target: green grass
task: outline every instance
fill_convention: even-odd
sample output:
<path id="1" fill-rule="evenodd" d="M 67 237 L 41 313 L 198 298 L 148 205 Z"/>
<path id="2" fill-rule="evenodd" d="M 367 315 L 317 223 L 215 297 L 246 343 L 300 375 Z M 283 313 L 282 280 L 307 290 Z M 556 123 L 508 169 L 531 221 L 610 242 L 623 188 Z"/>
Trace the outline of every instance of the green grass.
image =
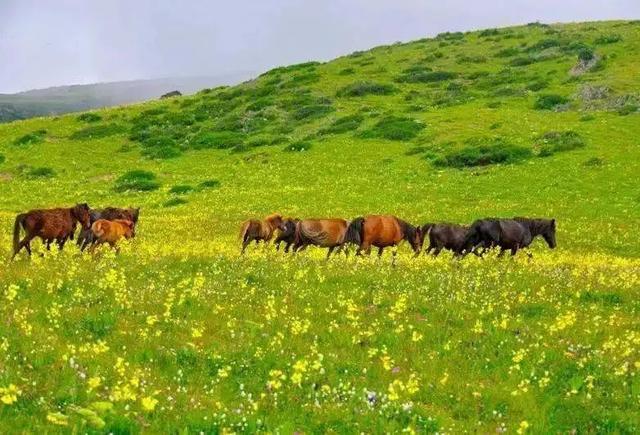
<path id="1" fill-rule="evenodd" d="M 0 432 L 179 433 L 263 432 L 280 433 L 398 433 L 406 429 L 422 433 L 515 433 L 526 425 L 531 433 L 637 433 L 639 428 L 640 194 L 637 187 L 640 125 L 637 110 L 619 108 L 634 104 L 640 79 L 638 23 L 620 21 L 546 26 L 538 24 L 482 32 L 448 33 L 435 38 L 375 48 L 326 62 L 280 67 L 235 88 L 217 88 L 191 96 L 97 111 L 102 121 L 80 122 L 77 115 L 33 119 L 0 126 L 0 261 L 0 397 L 13 404 L 0 403 Z M 469 223 L 480 217 L 521 215 L 557 218 L 557 250 L 550 251 L 540 239 L 532 244 L 532 256 L 455 260 L 449 255 L 413 258 L 408 246 L 400 245 L 395 268 L 387 250 L 381 259 L 339 255 L 326 262 L 324 250 L 312 247 L 291 257 L 261 244 L 240 257 L 238 234 L 243 221 L 277 212 L 294 217 L 356 217 L 371 213 L 393 213 L 412 223 L 445 222 Z M 33 242 L 34 257 L 9 261 L 15 215 L 33 208 L 68 206 L 85 201 L 94 207 L 142 207 L 135 237 L 117 255 L 105 246 L 93 255 L 79 253 L 72 241 L 62 253 Z M 360 82 L 393 83 L 395 93 L 336 98 L 341 89 Z M 592 45 L 603 66 L 572 78 L 579 48 Z M 610 89 L 595 105 L 580 98 L 586 84 Z M 451 79 L 398 81 L 399 76 L 451 71 Z M 45 141 L 17 147 L 17 139 L 46 129 Z M 535 108 L 541 94 L 564 97 L 558 104 Z M 32 168 L 52 168 L 54 178 L 26 177 Z M 170 158 L 148 158 L 164 148 L 179 151 Z M 511 59 L 531 56 L 536 62 L 510 67 Z M 618 42 L 595 44 L 598 37 L 620 34 Z M 83 129 L 113 125 L 104 135 Z M 457 164 L 440 165 L 441 158 Z"/>

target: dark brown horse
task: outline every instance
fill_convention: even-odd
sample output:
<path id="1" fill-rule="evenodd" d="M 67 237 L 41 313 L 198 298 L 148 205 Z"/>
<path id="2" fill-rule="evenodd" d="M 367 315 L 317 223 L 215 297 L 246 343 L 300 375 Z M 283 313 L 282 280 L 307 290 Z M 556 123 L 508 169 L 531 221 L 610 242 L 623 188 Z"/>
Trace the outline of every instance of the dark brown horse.
<path id="1" fill-rule="evenodd" d="M 281 243 L 285 243 L 284 253 L 288 253 L 291 246 L 295 241 L 295 236 L 297 223 L 301 220 L 297 219 L 291 218 L 285 218 L 282 222 L 279 228 L 279 233 L 275 240 L 276 250 L 279 250 Z"/>
<path id="2" fill-rule="evenodd" d="M 137 224 L 139 216 L 140 208 L 125 208 L 107 207 L 103 209 L 93 210 L 90 211 L 90 220 L 92 224 L 98 220 L 103 219 L 111 221 L 118 220 L 125 220 L 133 222 L 134 232 L 135 237 L 135 227 Z M 89 245 L 95 244 L 96 240 L 95 236 L 90 228 L 88 229 L 81 229 L 77 239 L 77 244 L 83 252 Z"/>
<path id="3" fill-rule="evenodd" d="M 44 243 L 48 246 L 52 241 L 56 241 L 60 249 L 62 250 L 67 239 L 72 238 L 77 224 L 80 223 L 82 228 L 86 229 L 90 228 L 90 224 L 89 208 L 86 203 L 78 204 L 71 208 L 62 208 L 33 210 L 16 216 L 13 235 L 13 259 L 24 246 L 30 257 L 31 249 L 30 243 L 36 237 L 40 237 Z M 27 235 L 20 241 L 20 228 L 22 227 Z"/>
<path id="4" fill-rule="evenodd" d="M 359 245 L 356 255 L 360 255 L 363 249 L 369 255 L 372 246 L 378 247 L 378 256 L 381 256 L 385 247 L 396 246 L 405 239 L 410 244 L 416 255 L 418 255 L 422 246 L 421 228 L 412 225 L 394 216 L 388 215 L 370 215 L 370 216 L 355 218 L 350 224 L 347 233 L 346 242 L 354 243 Z M 393 253 L 395 261 L 396 251 Z"/>
<path id="5" fill-rule="evenodd" d="M 450 250 L 457 256 L 462 255 L 464 248 L 464 243 L 465 237 L 470 227 L 456 224 L 442 223 L 436 224 L 426 224 L 421 227 L 421 234 L 425 237 L 429 236 L 429 245 L 425 251 L 425 255 L 433 251 L 433 256 L 438 256 L 442 249 Z"/>
<path id="6" fill-rule="evenodd" d="M 310 245 L 328 248 L 327 260 L 336 248 L 340 249 L 345 242 L 345 238 L 349 222 L 343 219 L 335 218 L 329 219 L 307 219 L 299 221 L 296 226 L 295 239 L 293 250 L 295 252 L 303 250 Z"/>
<path id="7" fill-rule="evenodd" d="M 518 250 L 529 246 L 535 237 L 540 236 L 544 238 L 548 245 L 552 249 L 556 247 L 555 233 L 556 229 L 555 219 L 532 219 L 526 218 L 504 219 L 489 218 L 475 221 L 471 226 L 464 241 L 464 249 L 467 253 L 482 245 L 499 246 L 501 249 L 499 255 L 503 255 L 506 250 L 510 250 L 512 255 L 516 255 Z"/>
<path id="8" fill-rule="evenodd" d="M 263 221 L 254 219 L 248 220 L 243 223 L 241 228 L 240 237 L 242 240 L 242 247 L 241 254 L 243 254 L 250 243 L 255 240 L 257 246 L 260 240 L 265 243 L 269 242 L 272 238 L 275 231 L 282 223 L 282 215 L 275 213 L 268 216 Z"/>

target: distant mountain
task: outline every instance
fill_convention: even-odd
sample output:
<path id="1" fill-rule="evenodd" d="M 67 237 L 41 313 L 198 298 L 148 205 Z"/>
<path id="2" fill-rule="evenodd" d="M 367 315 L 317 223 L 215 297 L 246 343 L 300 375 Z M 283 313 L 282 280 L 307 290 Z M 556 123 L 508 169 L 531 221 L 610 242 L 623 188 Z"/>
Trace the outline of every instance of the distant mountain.
<path id="1" fill-rule="evenodd" d="M 237 84 L 254 76 L 254 74 L 247 72 L 217 76 L 181 77 L 101 83 L 84 85 L 76 85 L 53 87 L 28 91 L 12 94 L 0 94 L 0 123 L 40 116 L 47 116 L 119 105 L 155 99 L 168 92 L 177 90 L 184 94 L 192 94 L 202 89 L 224 85 L 232 85 Z"/>

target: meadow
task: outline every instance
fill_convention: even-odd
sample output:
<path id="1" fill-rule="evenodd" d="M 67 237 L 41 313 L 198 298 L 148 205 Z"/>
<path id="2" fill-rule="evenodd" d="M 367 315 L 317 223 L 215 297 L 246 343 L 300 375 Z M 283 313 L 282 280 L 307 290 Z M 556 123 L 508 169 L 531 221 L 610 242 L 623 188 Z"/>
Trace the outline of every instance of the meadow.
<path id="1" fill-rule="evenodd" d="M 237 87 L 205 90 L 196 95 L 98 111 L 0 125 L 0 389 L 0 432 L 179 433 L 349 433 L 574 432 L 636 433 L 640 426 L 640 231 L 639 148 L 640 21 L 547 25 L 539 24 L 454 34 L 356 52 L 323 64 L 313 62 L 275 69 Z M 239 225 L 250 216 L 260 218 L 274 211 L 297 217 L 355 217 L 371 213 L 392 213 L 411 222 L 470 222 L 479 217 L 520 215 L 558 219 L 557 249 L 550 251 L 541 239 L 532 246 L 533 257 L 452 259 L 450 255 L 413 258 L 408 246 L 401 246 L 395 268 L 389 252 L 381 259 L 338 256 L 325 262 L 325 251 L 313 248 L 291 257 L 267 247 L 252 247 L 240 257 Z M 11 262 L 11 232 L 16 214 L 29 209 L 76 204 L 142 207 L 137 235 L 117 255 L 106 249 L 91 257 L 71 247 L 38 254 Z"/>

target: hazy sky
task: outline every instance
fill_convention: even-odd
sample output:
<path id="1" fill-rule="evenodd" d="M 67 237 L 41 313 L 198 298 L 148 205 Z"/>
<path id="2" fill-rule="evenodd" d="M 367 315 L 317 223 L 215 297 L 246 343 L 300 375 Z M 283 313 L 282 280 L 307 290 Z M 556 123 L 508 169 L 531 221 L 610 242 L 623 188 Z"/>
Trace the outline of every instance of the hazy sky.
<path id="1" fill-rule="evenodd" d="M 360 49 L 433 35 L 443 31 L 458 31 L 525 23 L 533 21 L 549 22 L 640 18 L 640 0 L 299 0 L 229 0 L 0 0 L 0 92 L 11 92 L 55 85 L 188 75 L 221 75 L 242 71 L 260 72 L 274 66 L 312 60 L 326 60 Z"/>

